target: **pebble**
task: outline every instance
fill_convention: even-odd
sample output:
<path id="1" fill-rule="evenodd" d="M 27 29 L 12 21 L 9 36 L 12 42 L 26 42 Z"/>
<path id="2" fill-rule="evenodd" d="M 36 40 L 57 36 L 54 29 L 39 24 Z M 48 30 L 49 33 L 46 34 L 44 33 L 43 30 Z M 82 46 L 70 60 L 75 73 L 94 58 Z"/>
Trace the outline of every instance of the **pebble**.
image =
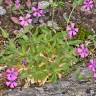
<path id="1" fill-rule="evenodd" d="M 6 14 L 6 9 L 4 9 L 1 5 L 0 8 L 0 16 L 2 16 Z"/>
<path id="2" fill-rule="evenodd" d="M 59 30 L 60 29 L 57 23 L 58 22 L 52 21 L 48 21 L 47 24 L 48 26 L 54 28 L 55 30 Z"/>
<path id="3" fill-rule="evenodd" d="M 91 71 L 87 68 L 82 68 L 81 74 L 86 78 L 90 77 L 92 75 Z"/>
<path id="4" fill-rule="evenodd" d="M 81 74 L 84 78 L 85 79 L 82 81 L 86 81 L 88 79 L 90 79 L 88 78 L 92 76 L 92 72 L 87 68 L 80 68 L 80 76 Z M 80 81 L 77 77 L 78 77 L 76 70 L 75 72 L 74 72 L 70 75 L 69 80 L 75 81 L 75 82 L 79 80 Z"/>
<path id="5" fill-rule="evenodd" d="M 50 5 L 49 2 L 45 1 L 42 1 L 38 3 L 38 7 L 41 9 L 45 9 Z"/>

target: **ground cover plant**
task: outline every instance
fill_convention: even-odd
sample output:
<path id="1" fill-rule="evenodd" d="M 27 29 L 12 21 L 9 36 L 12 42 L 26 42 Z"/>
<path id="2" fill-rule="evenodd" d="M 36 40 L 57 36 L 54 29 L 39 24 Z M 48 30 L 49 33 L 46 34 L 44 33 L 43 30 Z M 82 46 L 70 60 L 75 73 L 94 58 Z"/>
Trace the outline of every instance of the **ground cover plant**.
<path id="1" fill-rule="evenodd" d="M 95 54 L 96 46 L 96 33 L 85 26 L 84 26 L 78 22 L 75 22 L 72 18 L 74 12 L 79 8 L 80 12 L 84 12 L 84 14 L 90 14 L 92 12 L 96 13 L 96 6 L 95 8 L 96 1 L 94 0 L 73 0 L 70 2 L 68 1 L 71 5 L 71 11 L 66 14 L 61 15 L 62 11 L 62 10 L 66 4 L 64 3 L 67 1 L 62 0 L 48 0 L 50 1 L 44 0 L 10 0 L 1 0 L 0 3 L 1 4 L 0 9 L 0 42 L 0 83 L 2 83 L 1 89 L 6 86 L 8 88 L 13 88 L 27 84 L 25 83 L 32 84 L 42 85 L 48 82 L 55 82 L 59 79 L 63 77 L 65 77 L 69 74 L 74 70 L 78 70 L 77 67 L 81 65 L 87 67 L 92 74 L 90 75 L 88 79 L 96 79 L 96 52 Z M 61 21 L 59 23 L 57 17 L 61 17 Z M 83 78 L 79 72 L 79 79 Z"/>

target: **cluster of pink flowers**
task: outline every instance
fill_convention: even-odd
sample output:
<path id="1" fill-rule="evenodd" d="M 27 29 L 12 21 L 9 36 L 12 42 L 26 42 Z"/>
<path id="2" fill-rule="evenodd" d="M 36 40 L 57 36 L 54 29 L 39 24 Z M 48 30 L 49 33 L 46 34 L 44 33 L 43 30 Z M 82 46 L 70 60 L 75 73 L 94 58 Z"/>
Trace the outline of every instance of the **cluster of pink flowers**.
<path id="1" fill-rule="evenodd" d="M 82 8 L 86 11 L 88 11 L 92 10 L 93 6 L 94 8 L 94 4 L 93 0 L 84 0 Z"/>
<path id="2" fill-rule="evenodd" d="M 81 58 L 84 58 L 88 56 L 89 55 L 89 51 L 87 47 L 86 48 L 84 44 L 82 44 L 77 48 L 75 49 L 77 50 L 75 50 L 78 55 L 80 55 Z M 90 59 L 87 65 L 89 70 L 92 71 L 94 79 L 96 80 L 96 58 L 92 58 L 94 59 Z"/>
<path id="3" fill-rule="evenodd" d="M 11 88 L 15 88 L 17 86 L 17 82 L 16 82 L 18 75 L 18 71 L 14 68 L 9 68 L 11 69 L 7 69 L 6 72 L 6 85 Z"/>
<path id="4" fill-rule="evenodd" d="M 40 17 L 44 15 L 44 11 L 38 7 L 36 6 L 37 7 L 32 7 L 32 12 L 34 17 Z"/>
<path id="5" fill-rule="evenodd" d="M 20 5 L 20 0 L 16 0 L 15 3 L 16 8 L 19 9 Z"/>
<path id="6" fill-rule="evenodd" d="M 81 58 L 84 58 L 88 56 L 89 55 L 89 51 L 87 47 L 86 48 L 84 44 L 80 44 L 80 45 L 77 49 L 76 47 L 76 52 L 79 56 L 80 55 Z"/>
<path id="7" fill-rule="evenodd" d="M 20 25 L 25 26 L 29 26 L 27 25 L 31 24 L 32 21 L 31 16 L 30 14 L 26 14 L 25 16 L 21 16 L 19 17 Z"/>
<path id="8" fill-rule="evenodd" d="M 96 78 L 96 58 L 92 59 L 90 59 L 89 63 L 88 61 L 88 66 L 89 70 L 91 70 L 93 72 L 93 76 L 95 80 Z"/>
<path id="9" fill-rule="evenodd" d="M 67 27 L 66 29 L 68 33 L 69 38 L 74 38 L 72 37 L 76 36 L 77 33 L 79 29 L 75 27 L 75 23 L 70 23 Z"/>
<path id="10" fill-rule="evenodd" d="M 77 27 L 76 29 L 75 23 L 70 23 L 67 27 L 66 29 L 68 33 L 69 38 L 74 38 L 72 37 L 76 36 L 77 32 L 79 31 Z M 84 0 L 82 7 L 85 11 L 89 11 L 93 9 L 92 8 L 94 7 L 94 1 L 92 0 Z"/>
<path id="11" fill-rule="evenodd" d="M 29 26 L 27 25 L 31 24 L 32 20 L 32 18 L 30 17 L 34 16 L 35 17 L 39 17 L 44 16 L 44 11 L 41 9 L 37 7 L 32 7 L 32 12 L 32 16 L 31 15 L 31 14 L 28 13 L 24 16 L 20 16 L 19 19 L 20 25 L 24 27 L 25 26 Z"/>

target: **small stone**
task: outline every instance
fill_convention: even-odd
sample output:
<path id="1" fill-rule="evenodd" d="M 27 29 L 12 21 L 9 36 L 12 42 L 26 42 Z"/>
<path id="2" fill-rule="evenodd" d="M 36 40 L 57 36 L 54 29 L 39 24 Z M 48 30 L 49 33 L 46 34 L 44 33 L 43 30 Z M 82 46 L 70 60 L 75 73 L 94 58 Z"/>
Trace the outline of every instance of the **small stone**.
<path id="1" fill-rule="evenodd" d="M 89 78 L 92 74 L 90 70 L 88 68 L 84 68 L 82 69 L 81 70 L 81 75 L 83 75 L 85 79 Z"/>
<path id="2" fill-rule="evenodd" d="M 92 95 L 95 94 L 94 90 L 90 90 L 90 94 Z"/>
<path id="3" fill-rule="evenodd" d="M 60 29 L 58 25 L 55 21 L 48 21 L 47 24 L 48 26 L 53 28 L 57 30 L 59 30 Z"/>
<path id="4" fill-rule="evenodd" d="M 50 5 L 49 2 L 45 1 L 42 1 L 38 3 L 38 7 L 41 9 L 45 9 L 46 8 Z"/>
<path id="5" fill-rule="evenodd" d="M 77 93 L 76 91 L 76 96 L 86 96 L 86 95 L 85 91 L 81 90 L 80 89 Z"/>
<path id="6" fill-rule="evenodd" d="M 86 82 L 90 77 L 91 79 L 92 73 L 88 68 L 83 68 L 81 67 L 79 68 L 80 72 L 77 71 L 77 70 L 70 75 L 69 80 L 76 81 L 81 81 L 78 83 L 82 83 Z M 78 78 L 80 77 L 78 76 L 82 76 L 83 77 L 82 80 Z"/>
<path id="7" fill-rule="evenodd" d="M 71 85 L 71 82 L 67 81 L 63 81 L 59 82 L 61 87 L 62 88 L 66 88 Z"/>
<path id="8" fill-rule="evenodd" d="M 44 89 L 41 87 L 35 87 L 36 90 L 41 94 L 45 93 L 44 92 Z"/>
<path id="9" fill-rule="evenodd" d="M 69 76 L 69 80 L 74 81 L 76 82 L 77 80 L 76 72 L 74 72 Z"/>
<path id="10" fill-rule="evenodd" d="M 6 10 L 1 6 L 0 7 L 0 16 L 5 15 L 6 14 Z"/>

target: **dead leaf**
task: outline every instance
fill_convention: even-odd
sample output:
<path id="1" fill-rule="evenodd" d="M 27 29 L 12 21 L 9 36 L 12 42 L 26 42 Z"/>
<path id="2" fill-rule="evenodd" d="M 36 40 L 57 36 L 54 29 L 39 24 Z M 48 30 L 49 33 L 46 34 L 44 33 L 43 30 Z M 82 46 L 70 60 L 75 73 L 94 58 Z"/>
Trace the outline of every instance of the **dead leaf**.
<path id="1" fill-rule="evenodd" d="M 11 17 L 12 22 L 16 24 L 19 24 L 19 21 L 17 17 Z"/>

